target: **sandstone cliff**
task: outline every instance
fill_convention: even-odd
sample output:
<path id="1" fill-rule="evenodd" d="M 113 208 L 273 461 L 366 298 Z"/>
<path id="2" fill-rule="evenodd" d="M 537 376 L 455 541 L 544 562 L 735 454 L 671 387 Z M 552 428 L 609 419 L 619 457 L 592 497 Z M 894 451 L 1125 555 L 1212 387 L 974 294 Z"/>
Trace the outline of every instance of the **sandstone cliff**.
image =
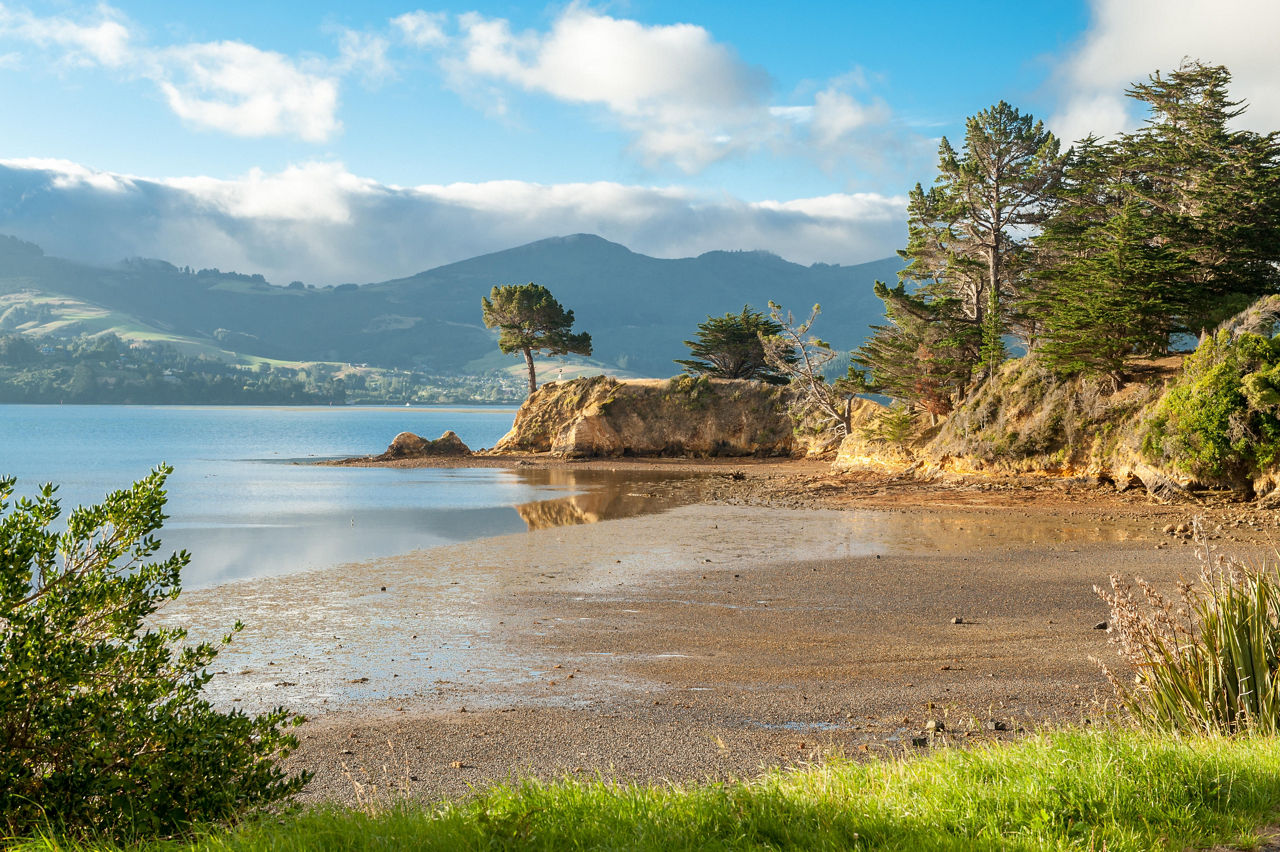
<path id="1" fill-rule="evenodd" d="M 777 387 L 751 382 L 681 376 L 668 380 L 619 380 L 603 376 L 545 384 L 532 394 L 518 412 L 512 430 L 493 448 L 494 453 L 532 452 L 571 457 L 614 456 L 769 456 L 790 455 L 794 444 L 792 423 L 786 411 L 785 392 Z"/>

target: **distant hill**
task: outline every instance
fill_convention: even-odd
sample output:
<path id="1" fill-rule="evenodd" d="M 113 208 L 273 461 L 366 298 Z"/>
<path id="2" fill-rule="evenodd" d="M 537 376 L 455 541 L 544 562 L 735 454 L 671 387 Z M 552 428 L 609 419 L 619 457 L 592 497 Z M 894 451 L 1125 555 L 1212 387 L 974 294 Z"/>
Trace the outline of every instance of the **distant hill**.
<path id="1" fill-rule="evenodd" d="M 815 331 L 841 350 L 859 345 L 883 311 L 871 288 L 876 279 L 892 281 L 902 263 L 897 257 L 854 266 L 797 265 L 765 252 L 710 252 L 695 258 L 663 259 L 648 257 L 594 235 L 581 234 L 544 240 L 433 269 L 406 278 L 374 284 L 316 288 L 298 282 L 278 287 L 255 275 L 179 268 L 161 260 L 133 259 L 112 267 L 95 267 L 45 256 L 37 246 L 0 236 L 0 332 L 69 335 L 113 330 L 125 337 L 160 339 L 213 352 L 295 361 L 326 360 L 447 373 L 475 372 L 515 363 L 497 351 L 495 334 L 482 327 L 479 300 L 496 284 L 536 282 L 547 286 L 577 317 L 577 328 L 593 334 L 595 362 L 636 374 L 664 376 L 677 372 L 671 360 L 688 354 L 682 343 L 707 315 L 739 310 L 746 303 L 763 310 L 771 298 L 800 315 L 819 302 L 824 312 Z"/>

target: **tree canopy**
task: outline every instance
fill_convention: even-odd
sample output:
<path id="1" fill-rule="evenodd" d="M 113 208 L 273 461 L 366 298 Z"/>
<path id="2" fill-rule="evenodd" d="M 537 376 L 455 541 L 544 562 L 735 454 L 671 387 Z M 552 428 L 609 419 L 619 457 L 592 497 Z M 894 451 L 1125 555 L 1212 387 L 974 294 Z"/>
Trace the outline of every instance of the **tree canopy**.
<path id="1" fill-rule="evenodd" d="M 1106 141 L 1089 136 L 1060 156 L 1058 141 L 1039 122 L 1002 102 L 968 119 L 963 150 L 941 141 L 937 179 L 929 190 L 917 184 L 908 197 L 908 245 L 899 253 L 907 263 L 895 288 L 877 282 L 876 294 L 885 302 L 885 320 L 853 358 L 868 388 L 936 415 L 947 413 L 1004 359 L 1006 338 L 1019 337 L 1030 355 L 1058 375 L 1106 375 L 1119 382 L 1128 359 L 1164 352 L 1177 332 L 1201 334 L 1262 295 L 1280 291 L 1280 135 L 1233 128 L 1245 107 L 1227 95 L 1230 74 L 1225 67 L 1188 61 L 1167 76 L 1158 71 L 1126 92 L 1148 109 L 1144 126 Z"/>
<path id="2" fill-rule="evenodd" d="M 498 346 L 505 353 L 522 353 L 528 369 L 529 393 L 533 393 L 537 386 L 533 357 L 535 351 L 551 355 L 573 354 L 590 355 L 592 351 L 591 336 L 587 333 L 573 333 L 574 314 L 559 303 L 547 288 L 531 282 L 524 285 L 502 285 L 493 287 L 488 297 L 482 298 L 482 315 L 486 328 L 499 328 Z"/>
<path id="3" fill-rule="evenodd" d="M 676 359 L 686 373 L 723 378 L 761 381 L 772 384 L 786 384 L 791 378 L 772 367 L 766 360 L 762 339 L 780 334 L 784 328 L 768 316 L 745 305 L 739 314 L 727 313 L 721 317 L 708 316 L 706 321 L 698 324 L 696 339 L 683 341 L 691 350 L 691 359 Z M 797 356 L 793 353 L 782 353 L 781 357 L 793 364 Z"/>

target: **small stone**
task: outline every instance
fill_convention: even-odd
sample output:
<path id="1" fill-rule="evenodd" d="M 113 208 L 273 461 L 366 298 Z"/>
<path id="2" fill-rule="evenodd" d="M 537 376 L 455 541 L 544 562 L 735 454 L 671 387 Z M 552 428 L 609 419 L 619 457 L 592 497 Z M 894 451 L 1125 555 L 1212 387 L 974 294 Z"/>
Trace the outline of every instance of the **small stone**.
<path id="1" fill-rule="evenodd" d="M 387 587 L 386 586 L 382 586 L 380 589 L 380 591 L 385 592 L 387 591 Z"/>
<path id="2" fill-rule="evenodd" d="M 1008 731 L 1008 724 L 999 720 L 987 720 L 984 724 L 984 729 L 991 731 Z"/>
<path id="3" fill-rule="evenodd" d="M 951 619 L 951 624 L 964 624 L 965 622 L 964 618 L 960 616 L 956 616 Z"/>
<path id="4" fill-rule="evenodd" d="M 1107 630 L 1109 625 L 1107 621 L 1104 620 L 1095 624 L 1093 629 L 1098 630 Z"/>
<path id="5" fill-rule="evenodd" d="M 465 768 L 465 764 L 461 761 L 452 761 L 450 765 L 451 768 L 460 769 Z"/>
<path id="6" fill-rule="evenodd" d="M 936 719 L 929 719 L 925 725 L 925 730 L 928 732 L 940 732 L 946 729 L 944 721 Z"/>
<path id="7" fill-rule="evenodd" d="M 1166 534 L 1173 534 L 1176 530 L 1176 526 L 1173 524 L 1167 524 L 1163 527 L 1162 532 Z"/>

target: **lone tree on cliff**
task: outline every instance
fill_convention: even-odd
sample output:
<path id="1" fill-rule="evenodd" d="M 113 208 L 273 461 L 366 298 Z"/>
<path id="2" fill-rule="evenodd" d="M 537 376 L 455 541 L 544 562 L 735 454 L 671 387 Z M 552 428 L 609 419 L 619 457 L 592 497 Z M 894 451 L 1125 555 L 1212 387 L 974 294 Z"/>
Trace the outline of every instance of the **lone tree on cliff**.
<path id="1" fill-rule="evenodd" d="M 687 373 L 721 378 L 760 381 L 772 384 L 787 384 L 791 377 L 774 369 L 766 360 L 762 338 L 772 337 L 783 333 L 783 326 L 761 313 L 745 305 L 740 314 L 727 313 L 722 317 L 708 316 L 705 322 L 698 324 L 697 340 L 683 341 L 691 350 L 692 359 L 676 359 L 675 363 L 682 365 Z M 799 358 L 792 352 L 780 352 L 779 356 L 791 365 Z"/>
<path id="2" fill-rule="evenodd" d="M 577 354 L 588 356 L 593 352 L 589 333 L 571 333 L 574 320 L 573 311 L 564 309 L 547 288 L 531 282 L 526 285 L 508 285 L 494 286 L 488 297 L 482 298 L 482 313 L 485 327 L 499 329 L 499 348 L 505 353 L 522 353 L 527 364 L 530 395 L 537 389 L 533 358 L 533 351 L 544 352 L 548 355 Z"/>

